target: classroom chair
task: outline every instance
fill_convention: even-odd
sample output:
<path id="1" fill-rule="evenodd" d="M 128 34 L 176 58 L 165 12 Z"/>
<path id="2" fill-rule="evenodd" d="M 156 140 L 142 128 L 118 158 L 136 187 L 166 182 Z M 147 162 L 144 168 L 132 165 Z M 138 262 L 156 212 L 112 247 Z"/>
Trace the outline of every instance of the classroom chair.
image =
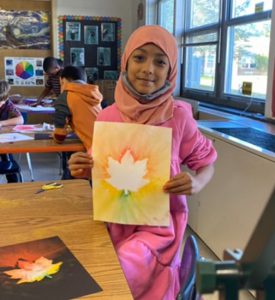
<path id="1" fill-rule="evenodd" d="M 22 178 L 20 166 L 18 164 L 13 158 L 10 154 L 1 154 L 0 169 L 0 175 L 4 175 L 7 176 L 7 180 L 10 182 L 21 182 L 23 181 Z"/>
<path id="2" fill-rule="evenodd" d="M 200 257 L 199 250 L 196 239 L 193 235 L 187 237 L 184 247 L 182 255 L 181 265 L 180 272 L 180 284 L 181 288 L 176 300 L 198 300 L 202 299 L 196 290 L 196 262 Z"/>

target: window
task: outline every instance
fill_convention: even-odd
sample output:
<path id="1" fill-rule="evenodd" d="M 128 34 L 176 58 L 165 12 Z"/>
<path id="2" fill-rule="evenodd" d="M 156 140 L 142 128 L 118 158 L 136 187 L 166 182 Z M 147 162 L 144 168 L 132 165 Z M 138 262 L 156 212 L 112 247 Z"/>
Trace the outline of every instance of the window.
<path id="1" fill-rule="evenodd" d="M 268 62 L 271 21 L 272 0 L 261 1 L 256 0 L 184 0 L 184 13 L 185 19 L 183 39 L 183 65 L 182 94 L 186 96 L 215 104 L 263 113 L 266 95 Z M 251 95 L 242 89 L 248 82 L 252 87 Z"/>
<path id="2" fill-rule="evenodd" d="M 167 3 L 177 7 L 179 2 L 183 8 L 182 18 L 184 23 L 181 28 L 183 57 L 182 62 L 181 94 L 186 97 L 219 105 L 255 112 L 263 113 L 266 95 L 268 63 L 271 23 L 272 0 L 180 0 L 170 1 L 158 1 L 159 24 L 165 27 L 177 27 L 182 20 L 175 20 L 173 25 L 170 19 L 173 13 L 168 13 Z M 248 84 L 252 87 L 251 95 L 244 92 L 242 88 Z"/>
<path id="3" fill-rule="evenodd" d="M 160 25 L 166 29 L 171 33 L 173 33 L 174 25 L 174 0 L 161 0 L 159 1 L 158 2 L 158 24 Z"/>
<path id="4" fill-rule="evenodd" d="M 243 82 L 252 82 L 252 97 L 260 99 L 264 101 L 265 100 L 267 85 L 267 73 L 268 65 L 269 45 L 270 21 L 261 21 L 261 22 L 232 26 L 228 26 L 228 36 L 226 64 L 226 74 L 224 87 L 224 91 L 226 94 L 237 95 L 242 95 L 242 86 Z"/>

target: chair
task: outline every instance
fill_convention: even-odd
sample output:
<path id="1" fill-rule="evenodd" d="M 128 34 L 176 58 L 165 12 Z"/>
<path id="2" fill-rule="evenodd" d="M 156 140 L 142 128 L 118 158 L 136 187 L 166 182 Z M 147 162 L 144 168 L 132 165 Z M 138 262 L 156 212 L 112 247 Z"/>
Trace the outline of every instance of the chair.
<path id="1" fill-rule="evenodd" d="M 181 288 L 179 293 L 176 300 L 199 300 L 200 296 L 196 290 L 196 261 L 200 258 L 199 249 L 195 238 L 193 235 L 189 235 L 186 240 L 183 251 L 182 256 L 180 271 L 180 284 Z"/>
<path id="2" fill-rule="evenodd" d="M 0 168 L 0 175 L 6 175 L 8 183 L 9 182 L 21 182 L 23 181 L 20 167 L 17 162 L 13 159 L 12 155 L 8 154 L 3 154 L 1 155 Z"/>

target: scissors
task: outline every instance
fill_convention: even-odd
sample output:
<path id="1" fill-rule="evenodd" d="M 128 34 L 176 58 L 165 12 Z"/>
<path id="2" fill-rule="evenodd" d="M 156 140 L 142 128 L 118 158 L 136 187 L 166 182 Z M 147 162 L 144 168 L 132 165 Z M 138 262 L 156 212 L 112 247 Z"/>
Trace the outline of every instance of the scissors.
<path id="1" fill-rule="evenodd" d="M 52 183 L 49 183 L 42 185 L 41 189 L 40 189 L 36 192 L 34 193 L 36 194 L 46 191 L 54 189 L 58 189 L 63 187 L 63 184 L 55 182 L 50 182 Z"/>

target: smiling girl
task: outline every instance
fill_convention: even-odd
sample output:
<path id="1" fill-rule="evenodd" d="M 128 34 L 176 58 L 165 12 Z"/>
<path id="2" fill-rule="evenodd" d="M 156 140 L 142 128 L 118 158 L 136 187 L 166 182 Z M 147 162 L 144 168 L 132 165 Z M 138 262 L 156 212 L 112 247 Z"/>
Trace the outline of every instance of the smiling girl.
<path id="1" fill-rule="evenodd" d="M 187 223 L 188 211 L 186 196 L 199 192 L 210 180 L 214 172 L 213 164 L 217 156 L 210 140 L 206 139 L 200 132 L 192 115 L 191 106 L 184 102 L 174 100 L 172 94 L 175 88 L 177 72 L 177 45 L 173 36 L 166 30 L 158 26 L 143 26 L 136 30 L 129 39 L 122 57 L 121 74 L 115 90 L 115 103 L 102 111 L 98 116 L 97 121 L 139 123 L 172 128 L 171 171 L 171 178 L 163 187 L 163 191 L 170 194 L 170 223 L 169 227 L 124 225 L 112 223 L 108 224 L 108 229 L 122 267 L 132 292 L 135 299 L 152 300 L 166 300 L 175 299 L 180 289 L 179 270 L 185 267 L 181 265 L 180 251 L 182 240 Z M 69 162 L 72 175 L 76 177 L 84 177 L 90 174 L 93 161 L 89 155 L 84 153 L 76 153 L 71 158 Z M 190 169 L 194 171 L 195 175 L 181 170 L 181 165 L 185 165 Z"/>

